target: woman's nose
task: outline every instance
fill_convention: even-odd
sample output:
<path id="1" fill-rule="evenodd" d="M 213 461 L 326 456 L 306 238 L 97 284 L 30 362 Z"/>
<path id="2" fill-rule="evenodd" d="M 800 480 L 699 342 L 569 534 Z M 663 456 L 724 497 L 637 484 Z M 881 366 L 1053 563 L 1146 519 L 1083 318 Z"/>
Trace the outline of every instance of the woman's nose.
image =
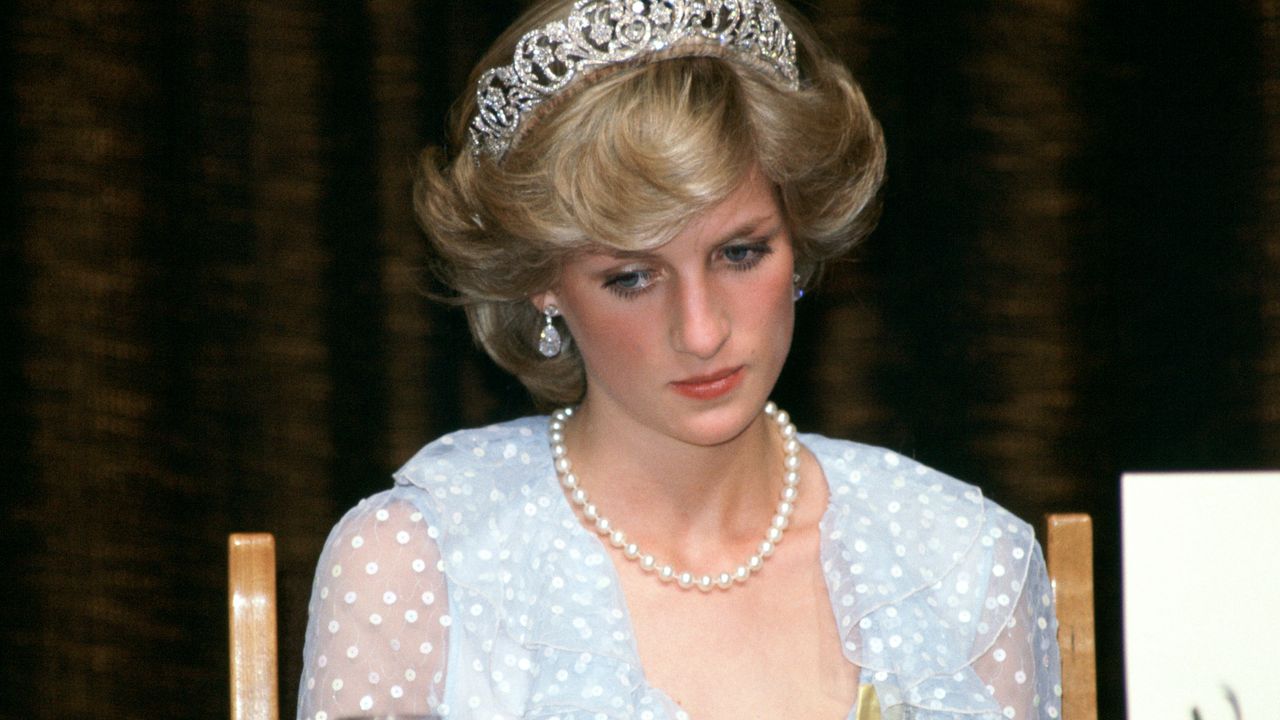
<path id="1" fill-rule="evenodd" d="M 714 287 L 701 278 L 681 283 L 676 297 L 675 320 L 672 330 L 673 345 L 677 351 L 690 354 L 702 359 L 709 359 L 718 352 L 730 335 L 731 326 L 727 310 Z"/>

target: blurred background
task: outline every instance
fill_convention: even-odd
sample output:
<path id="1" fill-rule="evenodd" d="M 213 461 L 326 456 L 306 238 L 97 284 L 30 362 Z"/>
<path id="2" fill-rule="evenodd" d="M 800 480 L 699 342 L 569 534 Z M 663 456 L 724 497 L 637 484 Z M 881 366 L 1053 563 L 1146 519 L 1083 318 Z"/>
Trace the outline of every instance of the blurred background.
<path id="1" fill-rule="evenodd" d="M 0 717 L 215 717 L 226 709 L 225 546 L 228 531 L 265 530 L 277 534 L 281 571 L 281 688 L 287 717 L 295 697 L 311 572 L 330 525 L 359 498 L 389 486 L 390 471 L 438 433 L 532 412 L 527 395 L 474 349 L 460 313 L 424 299 L 423 246 L 408 199 L 416 153 L 443 138 L 446 113 L 479 53 L 520 10 L 513 1 L 102 0 L 24 1 L 0 12 L 0 174 L 0 568 Z M 1120 717 L 1123 708 L 1117 477 L 1123 470 L 1280 467 L 1280 1 L 1142 3 L 1052 0 L 925 4 L 886 0 L 814 0 L 802 6 L 856 72 L 885 128 L 890 161 L 881 229 L 801 304 L 796 348 L 776 397 L 804 429 L 888 446 L 968 481 L 1031 521 L 1049 510 L 1084 510 L 1096 516 L 1101 716 Z M 1193 567 L 1169 588 L 1196 580 Z"/>

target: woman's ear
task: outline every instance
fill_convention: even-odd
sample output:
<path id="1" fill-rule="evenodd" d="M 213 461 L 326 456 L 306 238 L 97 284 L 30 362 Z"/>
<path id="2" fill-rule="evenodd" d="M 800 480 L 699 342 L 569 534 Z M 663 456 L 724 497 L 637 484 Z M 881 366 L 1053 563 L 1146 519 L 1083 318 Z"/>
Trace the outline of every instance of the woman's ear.
<path id="1" fill-rule="evenodd" d="M 541 314 L 548 305 L 559 305 L 558 300 L 553 290 L 547 290 L 540 293 L 530 296 L 530 301 Z"/>

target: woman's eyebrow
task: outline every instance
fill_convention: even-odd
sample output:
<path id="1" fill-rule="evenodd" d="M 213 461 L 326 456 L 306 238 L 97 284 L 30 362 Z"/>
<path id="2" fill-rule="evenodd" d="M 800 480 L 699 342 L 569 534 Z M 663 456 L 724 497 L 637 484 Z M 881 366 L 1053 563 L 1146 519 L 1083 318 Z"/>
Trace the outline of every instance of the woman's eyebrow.
<path id="1" fill-rule="evenodd" d="M 763 227 L 770 227 L 770 234 L 776 231 L 770 224 L 777 224 L 777 229 L 781 229 L 781 222 L 776 213 L 771 212 L 749 219 L 737 224 L 733 229 L 720 235 L 718 240 L 713 244 L 718 245 L 744 236 L 758 233 Z"/>

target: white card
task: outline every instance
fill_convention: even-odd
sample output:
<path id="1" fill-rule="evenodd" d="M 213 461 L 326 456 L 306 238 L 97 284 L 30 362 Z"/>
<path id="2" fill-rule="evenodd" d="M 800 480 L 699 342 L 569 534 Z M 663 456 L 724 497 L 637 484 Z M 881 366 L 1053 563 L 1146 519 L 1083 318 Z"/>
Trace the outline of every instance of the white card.
<path id="1" fill-rule="evenodd" d="M 1122 479 L 1122 537 L 1126 677 L 1129 720 L 1191 720 L 1195 709 L 1202 720 L 1263 720 L 1277 716 L 1280 705 L 1280 526 L 1280 472 L 1259 473 L 1198 473 L 1126 474 Z"/>

